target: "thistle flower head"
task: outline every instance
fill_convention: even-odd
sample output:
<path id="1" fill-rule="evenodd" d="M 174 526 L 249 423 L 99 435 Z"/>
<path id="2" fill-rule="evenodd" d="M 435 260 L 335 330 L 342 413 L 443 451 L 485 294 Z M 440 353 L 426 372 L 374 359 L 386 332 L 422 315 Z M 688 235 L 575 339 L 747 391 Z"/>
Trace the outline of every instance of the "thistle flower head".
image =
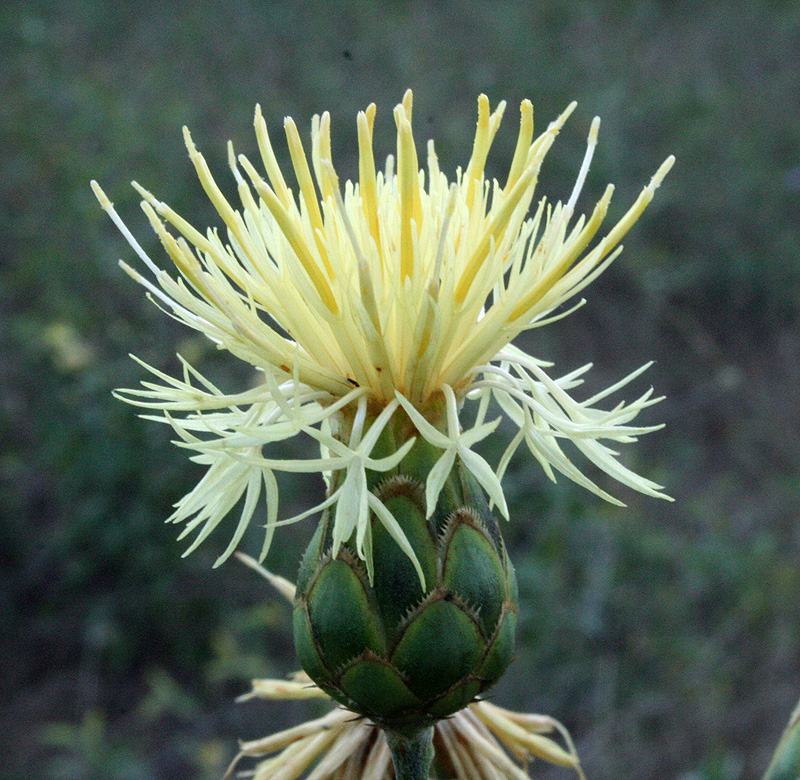
<path id="1" fill-rule="evenodd" d="M 171 520 L 186 523 L 182 536 L 196 531 L 192 551 L 244 497 L 242 513 L 223 560 L 236 548 L 263 491 L 268 508 L 265 554 L 276 526 L 330 507 L 336 513 L 334 541 L 360 533 L 359 555 L 371 511 L 396 533 L 388 512 L 367 486 L 367 472 L 391 472 L 408 452 L 414 439 L 377 446 L 399 418 L 442 454 L 426 480 L 426 502 L 430 514 L 456 458 L 462 461 L 504 515 L 508 515 L 500 481 L 511 456 L 524 442 L 552 480 L 557 471 L 608 500 L 620 503 L 576 468 L 561 445 L 566 441 L 619 482 L 649 495 L 664 497 L 659 486 L 624 467 L 613 448 L 655 428 L 631 425 L 638 412 L 657 401 L 649 391 L 631 403 L 600 409 L 597 404 L 638 375 L 643 368 L 591 398 L 578 401 L 571 394 L 588 366 L 554 379 L 547 364 L 510 344 L 517 335 L 565 316 L 564 307 L 620 253 L 620 241 L 645 208 L 674 160 L 669 157 L 618 223 L 594 242 L 613 193 L 610 185 L 589 215 L 576 216 L 576 206 L 597 139 L 599 120 L 592 121 L 585 159 L 566 202 L 534 201 L 537 178 L 545 156 L 574 107 L 573 103 L 540 135 L 534 138 L 532 104 L 522 102 L 519 136 L 505 183 L 487 180 L 484 167 L 506 103 L 491 111 L 487 97 L 479 97 L 477 130 L 469 163 L 451 180 L 440 170 L 432 142 L 428 143 L 426 169 L 421 169 L 412 132 L 412 92 L 394 110 L 398 149 L 377 172 L 372 146 L 375 105 L 358 114 L 359 181 L 340 183 L 331 159 L 330 117 L 327 112 L 312 119 L 310 160 L 293 120 L 283 122 L 296 183 L 286 182 L 260 110 L 256 109 L 255 128 L 265 176 L 245 157 L 227 150 L 240 204 L 234 206 L 223 194 L 186 129 L 186 145 L 201 182 L 225 226 L 201 232 L 138 184 L 143 210 L 178 272 L 171 274 L 152 261 L 129 232 L 96 182 L 94 193 L 141 258 L 151 276 L 121 264 L 169 314 L 253 366 L 263 379 L 257 387 L 232 394 L 219 389 L 184 360 L 182 377 L 172 377 L 146 365 L 158 380 L 118 394 L 174 428 L 178 440 L 207 471 L 194 490 L 178 502 Z M 324 503 L 297 517 L 279 521 L 276 471 L 321 472 L 328 478 L 329 494 Z M 485 420 L 492 401 L 519 430 L 493 468 L 472 448 L 495 430 L 499 420 Z M 303 433 L 320 444 L 320 458 L 298 459 L 270 458 L 269 445 Z M 458 412 L 467 400 L 478 404 L 474 422 L 464 430 Z"/>

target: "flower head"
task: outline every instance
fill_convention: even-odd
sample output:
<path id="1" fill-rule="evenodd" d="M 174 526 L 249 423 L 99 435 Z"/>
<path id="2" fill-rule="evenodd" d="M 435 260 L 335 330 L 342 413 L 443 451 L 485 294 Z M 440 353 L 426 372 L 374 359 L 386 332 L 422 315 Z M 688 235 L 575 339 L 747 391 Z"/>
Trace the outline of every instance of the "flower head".
<path id="1" fill-rule="evenodd" d="M 614 189 L 610 184 L 588 217 L 574 214 L 597 140 L 599 120 L 591 122 L 586 157 L 566 203 L 533 202 L 539 167 L 575 104 L 534 139 L 531 103 L 523 101 L 517 146 L 504 184 L 486 179 L 484 165 L 506 105 L 502 102 L 492 113 L 486 96 L 479 97 L 477 130 L 469 163 L 451 182 L 439 168 L 432 141 L 427 146 L 427 170 L 421 170 L 411 128 L 412 98 L 410 90 L 393 112 L 398 134 L 396 156 L 388 156 L 384 172 L 377 172 L 372 147 L 375 105 L 358 114 L 359 180 L 342 186 L 331 161 L 330 114 L 313 117 L 310 162 L 293 120 L 284 123 L 296 184 L 294 191 L 280 170 L 260 109 L 256 109 L 255 128 L 266 177 L 229 145 L 229 160 L 241 205 L 233 206 L 223 194 L 186 129 L 184 138 L 202 185 L 225 225 L 202 232 L 134 182 L 143 199 L 142 208 L 179 273 L 171 275 L 146 256 L 95 181 L 94 193 L 150 271 L 151 279 L 121 263 L 168 313 L 254 367 L 264 380 L 258 387 L 231 394 L 219 389 L 185 361 L 180 379 L 146 366 L 159 380 L 118 394 L 174 427 L 178 445 L 194 452 L 193 459 L 209 469 L 195 488 L 177 503 L 171 521 L 186 523 L 182 536 L 196 531 L 192 551 L 244 497 L 242 513 L 222 562 L 237 545 L 264 491 L 269 506 L 264 555 L 277 525 L 335 505 L 335 540 L 364 534 L 371 511 L 391 528 L 390 514 L 366 485 L 366 473 L 394 470 L 414 440 L 399 442 L 392 453 L 377 445 L 397 416 L 406 415 L 417 435 L 442 452 L 427 479 L 426 497 L 429 514 L 457 457 L 464 463 L 503 514 L 508 515 L 500 480 L 512 455 L 524 442 L 552 480 L 558 471 L 606 499 L 620 503 L 578 470 L 561 446 L 566 440 L 619 482 L 649 495 L 664 497 L 659 486 L 625 468 L 612 447 L 656 428 L 631 425 L 638 412 L 657 401 L 650 392 L 604 411 L 596 405 L 639 374 L 642 368 L 593 398 L 577 401 L 570 393 L 589 366 L 553 379 L 546 363 L 511 345 L 517 335 L 565 316 L 563 304 L 572 299 L 618 255 L 622 238 L 646 207 L 674 160 L 669 157 L 618 223 L 590 247 L 605 215 Z M 279 522 L 276 471 L 322 472 L 328 480 L 330 493 L 323 503 L 300 516 Z M 519 429 L 494 469 L 472 447 L 495 430 L 499 420 L 485 421 L 490 401 Z M 319 458 L 279 459 L 270 457 L 269 445 L 304 433 L 319 442 Z M 479 404 L 473 424 L 463 431 L 458 412 L 466 400 Z"/>

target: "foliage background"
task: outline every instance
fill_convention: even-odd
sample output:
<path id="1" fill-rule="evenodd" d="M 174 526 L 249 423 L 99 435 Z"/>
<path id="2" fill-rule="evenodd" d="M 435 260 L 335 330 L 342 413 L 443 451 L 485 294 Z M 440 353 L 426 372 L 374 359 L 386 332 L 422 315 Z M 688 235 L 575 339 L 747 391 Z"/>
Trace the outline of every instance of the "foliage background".
<path id="1" fill-rule="evenodd" d="M 159 254 L 127 181 L 134 177 L 199 225 L 214 220 L 180 143 L 184 123 L 224 181 L 226 139 L 253 154 L 252 104 L 260 102 L 276 139 L 285 114 L 307 131 L 312 113 L 331 110 L 339 172 L 355 172 L 355 112 L 378 102 L 377 154 L 391 152 L 391 107 L 413 87 L 418 144 L 433 136 L 445 171 L 467 160 L 478 92 L 510 102 L 491 163 L 501 176 L 511 158 L 519 99 L 531 97 L 540 129 L 574 97 L 581 105 L 550 154 L 542 192 L 564 198 L 577 169 L 591 116 L 602 116 L 601 141 L 587 188 L 596 197 L 608 180 L 615 182 L 618 215 L 669 152 L 679 161 L 613 268 L 591 289 L 587 306 L 558 325 L 536 333 L 530 347 L 566 371 L 590 360 L 596 364 L 589 386 L 606 384 L 651 358 L 658 361 L 642 381 L 668 397 L 649 417 L 668 428 L 643 440 L 630 455 L 640 470 L 670 486 L 674 505 L 626 494 L 627 511 L 610 507 L 568 484 L 550 485 L 527 459 L 516 460 L 508 480 L 514 522 L 506 529 L 524 596 L 518 658 L 494 696 L 504 705 L 554 714 L 571 727 L 590 778 L 732 780 L 759 775 L 800 690 L 800 466 L 798 289 L 800 285 L 800 10 L 795 2 L 482 0 L 327 3 L 242 0 L 196 4 L 11 1 L 1 11 L 0 289 L 0 573 L 0 776 L 5 778 L 218 779 L 240 738 L 253 738 L 310 714 L 303 707 L 232 703 L 252 676 L 282 675 L 295 668 L 286 608 L 253 573 L 234 562 L 210 571 L 225 532 L 188 560 L 163 519 L 197 475 L 158 425 L 142 422 L 109 394 L 115 386 L 134 386 L 144 374 L 126 354 L 173 371 L 178 350 L 232 388 L 251 380 L 245 369 L 162 316 L 115 264 L 133 255 L 92 199 L 87 181 L 97 177 L 144 245 Z M 292 578 L 310 524 L 280 533 L 270 567 Z M 289 505 L 316 501 L 321 487 L 300 481 L 284 485 Z M 542 777 L 564 776 L 540 766 Z"/>

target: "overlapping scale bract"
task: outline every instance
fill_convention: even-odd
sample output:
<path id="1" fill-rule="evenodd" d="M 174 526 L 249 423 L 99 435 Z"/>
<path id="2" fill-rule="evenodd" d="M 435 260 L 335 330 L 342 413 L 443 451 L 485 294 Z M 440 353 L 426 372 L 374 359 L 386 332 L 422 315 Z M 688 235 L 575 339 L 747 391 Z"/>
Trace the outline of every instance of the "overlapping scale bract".
<path id="1" fill-rule="evenodd" d="M 424 589 L 414 563 L 374 515 L 371 519 L 373 578 L 354 550 L 354 538 L 332 553 L 332 517 L 324 517 L 301 562 L 294 612 L 294 636 L 300 663 L 315 683 L 346 707 L 394 730 L 417 729 L 462 709 L 500 677 L 512 658 L 517 617 L 516 580 L 499 529 L 481 490 L 467 470 L 457 461 L 432 515 L 426 520 L 423 483 L 418 478 L 425 447 L 414 448 L 395 474 L 374 482 L 372 488 L 400 525 L 416 555 L 425 580 Z"/>

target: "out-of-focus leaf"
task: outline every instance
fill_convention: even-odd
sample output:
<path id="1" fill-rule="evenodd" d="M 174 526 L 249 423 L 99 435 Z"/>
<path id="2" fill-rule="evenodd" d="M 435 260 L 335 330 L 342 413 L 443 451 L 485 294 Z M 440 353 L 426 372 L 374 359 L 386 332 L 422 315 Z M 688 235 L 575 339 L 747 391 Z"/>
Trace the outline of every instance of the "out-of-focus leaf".
<path id="1" fill-rule="evenodd" d="M 782 736 L 772 760 L 762 780 L 798 780 L 800 776 L 800 701 L 796 707 Z"/>

